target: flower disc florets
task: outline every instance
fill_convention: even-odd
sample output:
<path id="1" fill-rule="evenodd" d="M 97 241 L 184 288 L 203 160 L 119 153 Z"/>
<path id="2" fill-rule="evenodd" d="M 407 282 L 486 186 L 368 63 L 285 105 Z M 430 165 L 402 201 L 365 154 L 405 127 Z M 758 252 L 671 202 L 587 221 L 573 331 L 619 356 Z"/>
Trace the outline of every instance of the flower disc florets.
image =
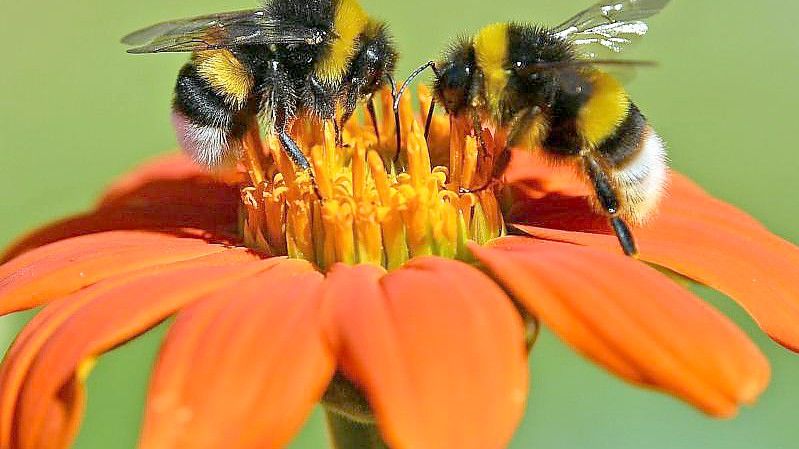
<path id="1" fill-rule="evenodd" d="M 383 121 L 375 126 L 368 117 L 362 122 L 352 122 L 343 130 L 344 146 L 337 146 L 332 128 L 313 123 L 298 123 L 294 128 L 294 137 L 306 151 L 314 173 L 298 172 L 283 153 L 276 139 L 268 138 L 264 145 L 255 137 L 247 138 L 245 159 L 250 175 L 242 190 L 243 207 L 242 230 L 250 247 L 273 254 L 308 260 L 325 270 L 337 262 L 351 264 L 368 263 L 394 270 L 413 257 L 431 255 L 459 259 L 467 258 L 466 241 L 484 243 L 505 234 L 504 220 L 490 178 L 494 158 L 492 137 L 486 131 L 488 154 L 481 154 L 477 138 L 467 135 L 466 127 L 442 117 L 434 117 L 429 147 L 423 135 L 424 116 L 415 117 L 411 110 L 409 97 L 403 99 L 401 119 L 403 146 L 398 156 L 394 144 L 395 128 L 390 107 L 391 100 L 384 95 Z M 429 103 L 430 95 L 423 91 L 420 96 L 423 111 Z"/>

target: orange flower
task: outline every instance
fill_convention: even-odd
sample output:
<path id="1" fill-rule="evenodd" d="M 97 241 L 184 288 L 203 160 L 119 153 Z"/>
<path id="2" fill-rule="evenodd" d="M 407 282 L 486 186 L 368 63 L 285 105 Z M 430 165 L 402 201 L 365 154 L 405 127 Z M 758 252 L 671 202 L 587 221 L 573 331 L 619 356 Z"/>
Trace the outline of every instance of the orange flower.
<path id="1" fill-rule="evenodd" d="M 501 448 L 507 444 L 522 414 L 527 393 L 527 351 L 532 323 L 539 319 L 576 350 L 629 382 L 671 393 L 713 416 L 727 417 L 757 398 L 769 381 L 768 361 L 735 325 L 657 269 L 622 254 L 604 219 L 593 214 L 586 187 L 560 170 L 553 170 L 520 152 L 508 172 L 513 200 L 504 212 L 492 191 L 469 193 L 468 188 L 485 184 L 495 150 L 493 136 L 485 131 L 489 154 L 480 154 L 475 140 L 457 124 L 436 116 L 429 150 L 405 99 L 402 123 L 408 142 L 400 164 L 393 164 L 391 117 L 379 126 L 385 145 L 371 132 L 372 125 L 350 124 L 344 133 L 349 148 L 331 148 L 332 136 L 299 124 L 295 134 L 312 159 L 317 182 L 294 172 L 271 139 L 263 147 L 257 135 L 249 134 L 246 173 L 230 183 L 200 171 L 182 156 L 168 156 L 142 167 L 113 186 L 92 212 L 46 227 L 17 242 L 0 268 L 0 314 L 45 306 L 19 335 L 0 370 L 0 447 L 11 449 L 67 448 L 76 433 L 84 406 L 83 384 L 96 358 L 175 315 L 157 363 L 149 392 L 141 448 L 281 448 L 294 436 L 316 402 L 324 399 L 335 417 L 358 405 L 345 390 L 353 385 L 366 396 L 383 438 L 394 449 L 459 448 Z M 660 214 L 651 224 L 635 230 L 643 260 L 716 288 L 740 302 L 775 340 L 797 351 L 799 341 L 799 251 L 738 210 L 711 197 L 676 173 Z"/>

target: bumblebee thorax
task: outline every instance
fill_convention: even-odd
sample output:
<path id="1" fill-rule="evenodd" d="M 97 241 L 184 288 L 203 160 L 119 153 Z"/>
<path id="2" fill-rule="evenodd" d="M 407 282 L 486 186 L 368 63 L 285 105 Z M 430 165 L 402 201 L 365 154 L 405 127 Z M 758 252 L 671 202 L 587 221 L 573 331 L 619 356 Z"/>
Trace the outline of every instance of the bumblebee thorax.
<path id="1" fill-rule="evenodd" d="M 333 18 L 333 29 L 334 37 L 323 57 L 317 65 L 315 71 L 317 76 L 322 80 L 331 82 L 344 76 L 346 70 L 357 49 L 356 45 L 359 37 L 369 25 L 369 17 L 356 0 L 339 0 L 335 2 L 335 14 Z"/>

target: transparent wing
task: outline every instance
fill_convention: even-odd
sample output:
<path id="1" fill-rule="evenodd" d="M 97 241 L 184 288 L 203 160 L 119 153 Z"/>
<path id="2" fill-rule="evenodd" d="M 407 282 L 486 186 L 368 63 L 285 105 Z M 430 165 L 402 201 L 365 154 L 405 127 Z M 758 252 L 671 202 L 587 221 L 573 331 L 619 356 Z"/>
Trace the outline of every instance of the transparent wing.
<path id="1" fill-rule="evenodd" d="M 602 0 L 596 4 L 581 12 L 554 29 L 556 35 L 571 42 L 586 58 L 597 58 L 608 53 L 617 54 L 647 34 L 649 27 L 643 20 L 659 13 L 671 0 Z"/>
<path id="2" fill-rule="evenodd" d="M 315 45 L 322 42 L 324 36 L 320 30 L 293 26 L 271 20 L 260 10 L 246 10 L 222 13 L 164 22 L 134 32 L 122 38 L 122 43 L 136 47 L 127 51 L 131 53 L 189 52 L 232 47 L 253 44 L 289 44 L 293 43 Z"/>
<path id="3" fill-rule="evenodd" d="M 557 72 L 573 69 L 583 69 L 600 68 L 604 71 L 609 73 L 623 83 L 631 82 L 636 76 L 639 69 L 658 66 L 656 62 L 641 60 L 612 60 L 590 59 L 588 60 L 579 60 L 560 62 L 531 64 L 523 70 L 517 72 L 521 75 L 525 76 L 535 72 L 542 72 L 559 73 Z"/>

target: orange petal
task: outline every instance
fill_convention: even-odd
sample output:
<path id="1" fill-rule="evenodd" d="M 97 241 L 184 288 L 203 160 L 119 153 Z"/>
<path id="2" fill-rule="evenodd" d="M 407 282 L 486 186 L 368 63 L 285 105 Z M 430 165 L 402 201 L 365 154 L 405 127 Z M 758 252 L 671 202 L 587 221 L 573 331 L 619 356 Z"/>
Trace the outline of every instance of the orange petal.
<path id="1" fill-rule="evenodd" d="M 463 263 L 435 258 L 414 260 L 401 269 L 384 276 L 384 270 L 369 266 L 351 267 L 340 265 L 332 270 L 325 286 L 331 339 L 339 350 L 345 373 L 364 390 L 375 412 L 379 426 L 388 444 L 395 449 L 425 448 L 494 449 L 504 447 L 510 439 L 523 412 L 527 388 L 527 369 L 522 320 L 509 299 L 499 287 L 479 271 Z"/>
<path id="2" fill-rule="evenodd" d="M 513 150 L 511 161 L 504 174 L 505 183 L 513 185 L 517 189 L 529 190 L 532 192 L 548 193 L 557 192 L 563 194 L 575 196 L 587 195 L 589 191 L 587 186 L 578 175 L 577 166 L 572 166 L 554 161 L 540 152 L 532 152 L 524 150 Z"/>
<path id="3" fill-rule="evenodd" d="M 156 157 L 142 164 L 113 182 L 106 190 L 102 199 L 97 204 L 101 206 L 127 202 L 126 200 L 154 183 L 181 181 L 189 179 L 194 180 L 204 180 L 209 183 L 215 183 L 208 171 L 195 163 L 188 157 L 182 153 L 173 153 Z M 158 201 L 158 197 L 152 197 L 153 200 Z"/>
<path id="4" fill-rule="evenodd" d="M 161 206 L 176 206 L 188 209 L 202 207 L 218 212 L 223 209 L 235 208 L 239 205 L 240 195 L 238 187 L 218 180 L 183 157 L 171 156 L 143 166 L 126 176 L 110 187 L 98 204 L 98 209 L 123 208 L 132 208 L 137 209 Z"/>
<path id="5" fill-rule="evenodd" d="M 725 417 L 735 414 L 740 403 L 752 403 L 766 387 L 770 376 L 768 362 L 753 343 L 728 319 L 653 268 L 629 258 L 575 245 L 515 237 L 499 239 L 490 247 L 470 246 L 473 253 L 502 285 L 532 313 L 575 349 L 620 376 L 636 384 L 648 385 L 675 395 L 716 416 Z"/>
<path id="6" fill-rule="evenodd" d="M 212 208 L 196 206 L 164 205 L 142 208 L 115 208 L 103 209 L 63 220 L 39 229 L 15 242 L 4 254 L 0 255 L 0 263 L 10 260 L 34 248 L 71 238 L 89 234 L 122 230 L 143 230 L 189 236 L 207 236 L 207 238 L 221 241 L 236 240 L 235 234 L 237 215 L 237 206 L 225 208 Z"/>
<path id="7" fill-rule="evenodd" d="M 74 436 L 81 414 L 82 381 L 92 360 L 99 355 L 150 329 L 190 301 L 264 270 L 275 264 L 273 260 L 261 261 L 245 251 L 230 250 L 225 252 L 171 265 L 152 268 L 114 278 L 101 282 L 55 302 L 34 319 L 18 338 L 5 360 L 0 377 L 0 447 L 12 449 L 66 448 Z"/>
<path id="8" fill-rule="evenodd" d="M 116 231 L 73 238 L 35 249 L 0 267 L 0 315 L 36 307 L 107 278 L 153 266 L 163 265 L 225 251 L 225 246 L 209 243 L 201 239 L 181 238 L 170 235 L 131 231 Z"/>
<path id="9" fill-rule="evenodd" d="M 321 300 L 319 293 L 323 278 L 309 263 L 297 261 L 284 261 L 274 267 L 237 285 L 233 291 L 222 291 L 181 311 L 170 331 L 156 367 L 147 405 L 141 447 L 145 449 L 213 449 L 225 447 L 240 449 L 280 448 L 285 446 L 300 428 L 314 406 L 321 398 L 335 371 L 335 361 L 322 336 L 319 316 Z"/>
<path id="10" fill-rule="evenodd" d="M 28 250 L 69 238 L 88 234 L 118 230 L 175 230 L 183 228 L 197 229 L 212 234 L 218 239 L 230 239 L 237 229 L 240 194 L 237 187 L 216 180 L 191 163 L 184 157 L 171 156 L 146 165 L 127 176 L 112 187 L 95 210 L 51 224 L 20 239 L 0 258 L 0 262 L 9 260 Z"/>
<path id="11" fill-rule="evenodd" d="M 795 351 L 799 350 L 799 248 L 777 237 L 751 217 L 728 204 L 713 198 L 684 176 L 673 174 L 667 196 L 652 223 L 633 230 L 639 245 L 641 259 L 665 267 L 729 295 L 750 313 L 764 331 L 781 344 Z M 558 193 L 535 194 L 529 190 L 517 205 L 512 222 L 524 223 L 519 228 L 536 237 L 598 247 L 616 253 L 621 252 L 604 218 L 593 214 L 586 198 Z"/>

